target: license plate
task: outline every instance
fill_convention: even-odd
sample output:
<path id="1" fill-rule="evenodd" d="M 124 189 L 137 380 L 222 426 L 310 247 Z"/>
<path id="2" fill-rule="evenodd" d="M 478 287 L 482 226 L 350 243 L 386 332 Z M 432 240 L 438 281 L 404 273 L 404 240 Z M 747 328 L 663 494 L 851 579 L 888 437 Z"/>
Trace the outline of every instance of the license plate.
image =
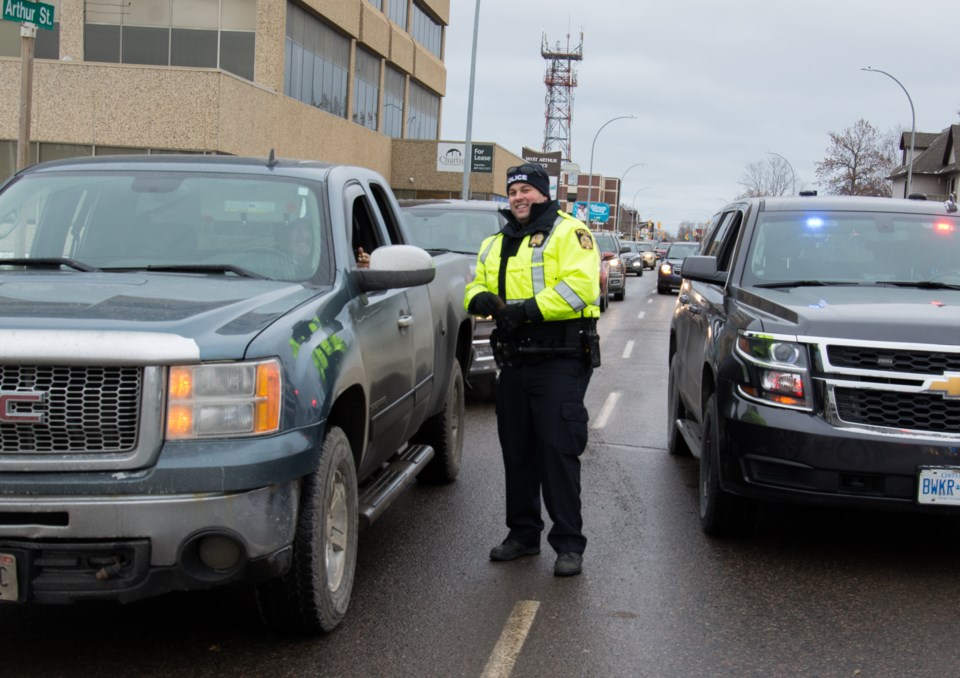
<path id="1" fill-rule="evenodd" d="M 16 557 L 10 554 L 0 553 L 0 600 L 10 600 L 15 601 L 19 599 Z"/>
<path id="2" fill-rule="evenodd" d="M 953 506 L 960 505 L 960 467 L 941 467 L 937 468 L 921 468 L 919 472 L 917 496 L 918 504 L 931 504 Z"/>

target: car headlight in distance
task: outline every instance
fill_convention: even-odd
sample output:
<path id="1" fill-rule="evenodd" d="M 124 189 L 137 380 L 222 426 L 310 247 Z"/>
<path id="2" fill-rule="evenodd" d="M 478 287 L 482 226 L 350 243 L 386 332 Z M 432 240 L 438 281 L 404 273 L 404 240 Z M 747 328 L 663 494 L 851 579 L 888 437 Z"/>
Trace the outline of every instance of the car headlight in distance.
<path id="1" fill-rule="evenodd" d="M 741 392 L 749 397 L 785 407 L 797 409 L 812 410 L 811 384 L 807 349 L 804 345 L 788 338 L 774 335 L 741 332 L 737 341 L 737 353 L 747 364 L 748 377 L 746 382 L 739 385 Z"/>
<path id="2" fill-rule="evenodd" d="M 167 439 L 189 439 L 231 436 L 251 436 L 273 433 L 279 429 L 281 393 L 281 372 L 279 360 L 270 359 L 256 362 L 230 363 L 184 366 L 174 366 L 169 369 L 166 435 Z"/>

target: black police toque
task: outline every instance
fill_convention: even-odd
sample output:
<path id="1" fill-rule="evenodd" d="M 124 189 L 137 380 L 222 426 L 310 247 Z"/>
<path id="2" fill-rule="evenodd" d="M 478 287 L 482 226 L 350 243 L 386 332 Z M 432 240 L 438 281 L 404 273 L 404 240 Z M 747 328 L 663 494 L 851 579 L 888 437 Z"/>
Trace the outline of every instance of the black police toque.
<path id="1" fill-rule="evenodd" d="M 550 197 L 550 182 L 548 174 L 542 166 L 538 164 L 527 163 L 516 167 L 512 167 L 508 169 L 507 178 L 507 190 L 509 191 L 510 186 L 515 183 L 525 183 L 531 185 L 549 199 Z"/>

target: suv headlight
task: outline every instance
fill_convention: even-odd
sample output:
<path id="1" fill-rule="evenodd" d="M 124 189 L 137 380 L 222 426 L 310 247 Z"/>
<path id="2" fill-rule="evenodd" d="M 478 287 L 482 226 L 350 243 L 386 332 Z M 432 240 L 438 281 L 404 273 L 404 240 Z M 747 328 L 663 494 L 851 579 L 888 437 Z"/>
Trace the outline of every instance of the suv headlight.
<path id="1" fill-rule="evenodd" d="M 805 345 L 784 337 L 772 335 L 741 332 L 738 338 L 736 352 L 744 361 L 747 367 L 746 382 L 737 386 L 744 396 L 780 406 L 811 411 L 813 407 L 808 353 Z"/>
<path id="2" fill-rule="evenodd" d="M 190 439 L 212 437 L 249 436 L 268 434 L 279 430 L 281 392 L 281 372 L 279 360 L 270 359 L 256 362 L 214 364 L 187 366 L 174 366 L 169 369 L 166 435 L 167 439 Z"/>

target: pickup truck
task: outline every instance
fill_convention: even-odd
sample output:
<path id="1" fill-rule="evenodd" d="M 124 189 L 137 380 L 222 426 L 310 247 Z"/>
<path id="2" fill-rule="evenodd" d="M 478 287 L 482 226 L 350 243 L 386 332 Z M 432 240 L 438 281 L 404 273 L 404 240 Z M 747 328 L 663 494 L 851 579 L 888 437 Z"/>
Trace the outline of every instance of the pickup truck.
<path id="1" fill-rule="evenodd" d="M 66 603 L 91 600 L 134 601 L 170 591 L 252 583 L 264 621 L 280 630 L 302 633 L 328 632 L 341 621 L 350 602 L 359 529 L 375 520 L 413 479 L 441 484 L 456 479 L 463 449 L 464 372 L 469 369 L 472 326 L 461 305 L 470 263 L 456 254 L 431 254 L 409 244 L 397 203 L 384 177 L 359 167 L 277 159 L 210 156 L 117 156 L 56 161 L 27 168 L 0 185 L 0 603 Z M 368 269 L 355 263 L 360 248 L 371 255 Z"/>
<path id="2" fill-rule="evenodd" d="M 668 452 L 699 457 L 701 528 L 710 535 L 744 535 L 752 532 L 759 507 L 765 502 L 939 513 L 956 512 L 960 504 L 960 259 L 960 223 L 955 202 L 853 197 L 755 198 L 730 205 L 715 216 L 699 253 L 683 260 L 682 281 L 669 332 Z"/>

